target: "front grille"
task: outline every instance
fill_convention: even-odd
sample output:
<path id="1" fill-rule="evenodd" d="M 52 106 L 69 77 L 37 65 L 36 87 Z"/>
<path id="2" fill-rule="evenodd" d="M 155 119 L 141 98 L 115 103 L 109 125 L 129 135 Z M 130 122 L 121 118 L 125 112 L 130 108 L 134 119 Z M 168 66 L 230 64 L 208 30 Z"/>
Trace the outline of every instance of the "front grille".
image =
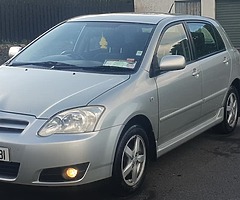
<path id="1" fill-rule="evenodd" d="M 13 133 L 18 134 L 22 133 L 24 129 L 25 129 L 28 124 L 28 122 L 26 121 L 17 120 L 9 119 L 0 119 L 0 133 Z"/>
<path id="2" fill-rule="evenodd" d="M 0 161 L 0 177 L 2 178 L 13 179 L 17 177 L 20 165 L 20 163 L 12 162 L 6 162 Z"/>

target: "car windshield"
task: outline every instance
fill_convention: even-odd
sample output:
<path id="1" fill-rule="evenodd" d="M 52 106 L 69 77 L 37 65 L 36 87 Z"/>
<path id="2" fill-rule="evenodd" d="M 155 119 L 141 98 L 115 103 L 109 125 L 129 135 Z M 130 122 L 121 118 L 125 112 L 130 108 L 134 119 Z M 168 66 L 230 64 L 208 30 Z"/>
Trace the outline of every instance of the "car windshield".
<path id="1" fill-rule="evenodd" d="M 147 47 L 155 25 L 132 23 L 92 22 L 67 22 L 58 26 L 43 36 L 23 51 L 8 64 L 10 66 L 20 67 L 21 66 L 35 68 L 45 68 L 59 70 L 89 71 L 103 73 L 130 73 L 136 71 L 140 64 Z"/>

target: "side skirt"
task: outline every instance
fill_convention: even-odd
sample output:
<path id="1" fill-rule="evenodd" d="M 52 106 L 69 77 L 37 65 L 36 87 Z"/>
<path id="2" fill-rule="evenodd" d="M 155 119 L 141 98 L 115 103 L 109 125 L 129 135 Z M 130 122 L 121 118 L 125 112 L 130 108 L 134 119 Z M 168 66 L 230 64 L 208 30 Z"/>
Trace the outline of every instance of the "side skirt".
<path id="1" fill-rule="evenodd" d="M 220 108 L 216 115 L 212 118 L 198 125 L 191 129 L 172 139 L 158 146 L 157 147 L 157 157 L 158 157 L 164 154 L 182 144 L 193 138 L 198 135 L 209 129 L 218 124 L 223 120 L 224 114 L 224 107 Z"/>

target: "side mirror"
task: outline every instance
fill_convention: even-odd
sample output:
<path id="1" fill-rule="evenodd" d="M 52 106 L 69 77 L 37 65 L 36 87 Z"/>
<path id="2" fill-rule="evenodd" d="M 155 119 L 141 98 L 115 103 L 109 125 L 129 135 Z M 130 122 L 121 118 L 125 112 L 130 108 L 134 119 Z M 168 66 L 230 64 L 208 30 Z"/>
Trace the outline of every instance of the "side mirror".
<path id="1" fill-rule="evenodd" d="M 21 52 L 19 51 L 23 48 L 19 46 L 12 46 L 14 47 L 10 47 L 8 54 L 9 58 L 10 58 L 14 56 L 19 52 Z"/>
<path id="2" fill-rule="evenodd" d="M 158 75 L 163 71 L 171 71 L 184 69 L 186 65 L 186 62 L 185 57 L 184 57 L 180 55 L 167 55 L 161 58 L 160 64 L 158 63 L 158 59 L 156 55 L 153 56 L 152 66 L 151 66 L 149 74 L 150 78 L 154 77 Z"/>
<path id="3" fill-rule="evenodd" d="M 186 64 L 186 62 L 185 57 L 184 57 L 180 55 L 167 55 L 165 56 L 161 59 L 160 66 L 159 66 L 161 71 L 165 71 L 180 70 L 185 68 Z"/>

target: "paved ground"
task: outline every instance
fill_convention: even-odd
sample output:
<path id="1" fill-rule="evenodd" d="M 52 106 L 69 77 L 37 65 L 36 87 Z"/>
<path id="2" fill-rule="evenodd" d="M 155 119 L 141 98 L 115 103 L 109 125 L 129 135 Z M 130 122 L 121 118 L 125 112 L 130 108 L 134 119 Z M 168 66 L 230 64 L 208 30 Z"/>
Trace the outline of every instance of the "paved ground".
<path id="1" fill-rule="evenodd" d="M 235 134 L 227 137 L 217 135 L 210 132 L 206 132 L 185 144 L 163 156 L 157 161 L 150 164 L 146 180 L 141 192 L 137 193 L 130 197 L 118 198 L 111 196 L 108 186 L 104 184 L 86 187 L 50 188 L 26 187 L 6 184 L 0 184 L 0 196 L 1 200 L 28 200 L 32 199 L 36 200 L 61 199 L 102 200 L 178 200 L 240 200 L 240 123 Z"/>

